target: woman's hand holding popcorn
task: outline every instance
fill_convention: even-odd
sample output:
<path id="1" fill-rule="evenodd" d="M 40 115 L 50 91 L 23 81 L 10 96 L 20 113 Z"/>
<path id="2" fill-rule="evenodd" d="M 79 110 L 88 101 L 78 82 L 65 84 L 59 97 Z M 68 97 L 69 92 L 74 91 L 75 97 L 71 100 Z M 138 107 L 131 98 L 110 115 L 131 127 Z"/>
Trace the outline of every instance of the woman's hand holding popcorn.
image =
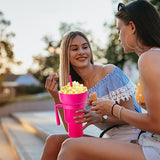
<path id="1" fill-rule="evenodd" d="M 111 112 L 112 108 L 112 107 L 115 103 L 116 102 L 112 100 L 108 100 L 103 98 L 99 98 L 97 101 L 93 101 L 92 104 L 93 107 L 89 110 L 94 111 L 98 114 L 103 115 L 101 116 L 105 115 L 109 116 L 113 116 Z"/>

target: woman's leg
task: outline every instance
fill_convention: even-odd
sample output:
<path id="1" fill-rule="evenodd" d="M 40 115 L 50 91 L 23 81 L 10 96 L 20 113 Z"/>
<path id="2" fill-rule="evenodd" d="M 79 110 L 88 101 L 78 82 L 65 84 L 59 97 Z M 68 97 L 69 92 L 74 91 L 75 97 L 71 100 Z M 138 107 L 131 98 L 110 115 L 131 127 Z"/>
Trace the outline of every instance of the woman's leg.
<path id="1" fill-rule="evenodd" d="M 118 141 L 112 139 L 102 138 L 82 137 L 80 138 L 78 138 L 74 139 L 70 138 L 63 142 L 63 144 L 60 152 L 58 156 L 58 160 L 145 160 L 141 146 L 136 144 L 129 143 Z"/>
<path id="2" fill-rule="evenodd" d="M 67 136 L 69 135 L 52 135 L 48 137 L 45 144 L 42 155 L 41 160 L 57 160 L 57 157 L 59 152 L 61 148 L 61 146 L 64 141 L 65 140 L 70 137 Z"/>

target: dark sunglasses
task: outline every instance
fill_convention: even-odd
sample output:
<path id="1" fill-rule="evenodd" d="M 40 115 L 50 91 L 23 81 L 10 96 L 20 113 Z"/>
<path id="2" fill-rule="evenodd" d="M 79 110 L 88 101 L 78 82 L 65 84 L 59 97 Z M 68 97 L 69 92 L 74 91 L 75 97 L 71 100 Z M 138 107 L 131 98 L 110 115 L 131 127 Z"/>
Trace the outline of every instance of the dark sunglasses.
<path id="1" fill-rule="evenodd" d="M 123 3 L 119 3 L 118 6 L 118 11 L 124 10 L 125 11 L 126 11 L 125 6 Z"/>
<path id="2" fill-rule="evenodd" d="M 127 10 L 126 6 L 124 5 L 126 4 L 120 3 L 118 5 L 118 9 L 117 7 L 118 11 L 123 11 L 127 13 L 125 14 L 127 14 L 129 19 L 131 20 L 132 19 L 128 11 Z"/>

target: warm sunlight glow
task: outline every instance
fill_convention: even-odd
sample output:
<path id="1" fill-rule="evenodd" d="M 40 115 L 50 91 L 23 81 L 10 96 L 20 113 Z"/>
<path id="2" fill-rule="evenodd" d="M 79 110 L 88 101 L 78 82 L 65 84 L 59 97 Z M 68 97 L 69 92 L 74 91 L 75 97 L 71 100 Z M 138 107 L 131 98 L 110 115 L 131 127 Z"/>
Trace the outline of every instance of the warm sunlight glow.
<path id="1" fill-rule="evenodd" d="M 17 74 L 21 74 L 26 73 L 28 68 L 32 66 L 32 56 L 35 56 L 41 54 L 47 55 L 46 48 L 46 46 L 42 38 L 47 35 L 51 36 L 55 41 L 61 39 L 60 30 L 60 23 L 64 22 L 68 24 L 75 24 L 80 23 L 84 24 L 82 28 L 85 30 L 90 30 L 93 34 L 94 39 L 98 41 L 99 45 L 106 44 L 107 38 L 107 34 L 108 30 L 105 30 L 103 25 L 106 21 L 109 25 L 114 19 L 114 14 L 113 12 L 114 8 L 112 0 L 103 0 L 99 1 L 95 0 L 91 0 L 85 1 L 87 0 L 75 1 L 72 0 L 62 1 L 63 0 L 55 1 L 48 0 L 44 1 L 38 1 L 38 7 L 37 5 L 37 1 L 29 0 L 25 1 L 13 0 L 15 1 L 5 0 L 1 0 L 1 10 L 4 14 L 4 18 L 8 19 L 12 23 L 9 27 L 9 31 L 12 31 L 16 36 L 12 38 L 12 42 L 14 46 L 13 50 L 15 54 L 15 60 L 21 61 L 24 63 L 20 66 L 12 66 L 12 71 Z M 57 48 L 56 52 L 60 54 L 60 50 L 61 49 Z M 69 7 L 72 2 L 72 8 Z M 53 53 L 53 47 L 51 51 Z"/>

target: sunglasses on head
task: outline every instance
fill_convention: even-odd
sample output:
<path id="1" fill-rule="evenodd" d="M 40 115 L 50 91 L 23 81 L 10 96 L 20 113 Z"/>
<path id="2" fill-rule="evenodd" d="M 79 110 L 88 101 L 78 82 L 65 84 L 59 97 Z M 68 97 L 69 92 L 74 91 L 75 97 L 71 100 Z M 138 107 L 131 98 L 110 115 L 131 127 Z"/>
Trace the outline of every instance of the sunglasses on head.
<path id="1" fill-rule="evenodd" d="M 127 15 L 130 21 L 132 19 L 125 5 L 126 4 L 120 3 L 118 5 L 118 9 L 117 7 L 118 11 L 122 11 L 126 12 Z"/>
<path id="2" fill-rule="evenodd" d="M 123 3 L 119 3 L 118 6 L 118 11 L 120 11 L 125 10 L 126 12 L 125 5 Z"/>

